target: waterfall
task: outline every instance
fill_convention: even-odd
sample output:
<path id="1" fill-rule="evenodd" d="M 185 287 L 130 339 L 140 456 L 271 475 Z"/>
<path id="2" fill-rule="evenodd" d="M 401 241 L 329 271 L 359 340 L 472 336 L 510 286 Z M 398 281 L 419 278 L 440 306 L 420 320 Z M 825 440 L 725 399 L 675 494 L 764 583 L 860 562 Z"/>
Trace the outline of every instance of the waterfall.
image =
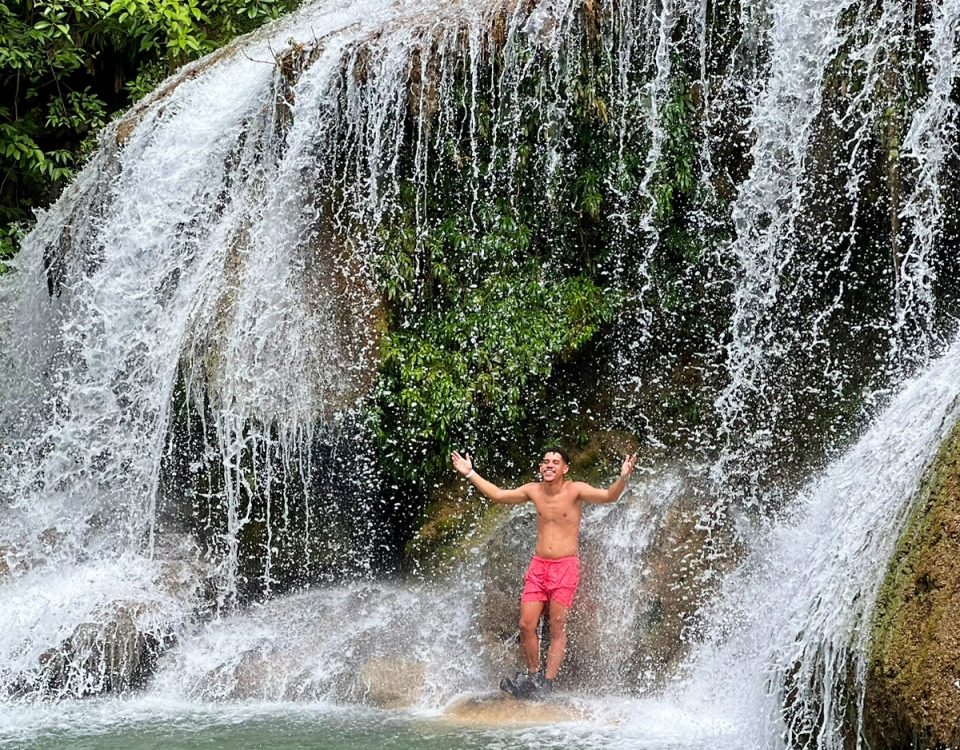
<path id="1" fill-rule="evenodd" d="M 711 606 L 712 636 L 695 661 L 692 692 L 708 699 L 719 694 L 737 695 L 733 709 L 752 730 L 757 746 L 843 748 L 851 737 L 861 747 L 860 724 L 849 725 L 850 716 L 861 718 L 872 612 L 879 588 L 923 477 L 940 445 L 957 421 L 960 376 L 960 349 L 956 343 L 921 375 L 904 383 L 886 408 L 853 447 L 801 491 L 789 510 L 765 529 L 744 564 L 724 583 L 724 594 Z"/>
<path id="2" fill-rule="evenodd" d="M 631 432 L 653 458 L 622 503 L 587 516 L 582 631 L 568 662 L 580 688 L 650 702 L 659 691 L 669 708 L 709 704 L 719 692 L 741 722 L 734 733 L 757 745 L 838 748 L 862 694 L 869 619 L 877 589 L 923 472 L 955 416 L 957 280 L 956 239 L 957 2 L 929 7 L 836 0 L 741 2 L 734 8 L 699 1 L 322 0 L 183 68 L 101 134 L 100 147 L 57 203 L 42 213 L 0 288 L 0 677 L 5 703 L 136 691 L 186 702 L 370 702 L 375 682 L 409 681 L 415 692 L 377 699 L 431 712 L 495 679 L 514 651 L 512 623 L 487 621 L 495 539 L 469 546 L 448 578 L 405 580 L 395 564 L 420 510 L 383 469 L 385 452 L 402 457 L 425 506 L 431 451 L 445 440 L 504 439 L 498 429 L 523 422 L 524 396 L 496 403 L 499 355 L 511 346 L 486 319 L 457 334 L 456 347 L 492 349 L 488 362 L 457 361 L 477 390 L 402 445 L 384 443 L 373 418 L 396 336 L 416 336 L 444 287 L 456 289 L 447 328 L 484 309 L 475 299 L 491 286 L 506 300 L 530 289 L 538 301 L 575 282 L 604 300 L 603 314 L 569 318 L 594 350 L 549 342 L 541 371 L 523 362 L 518 393 L 563 371 L 575 384 L 547 393 L 559 413 L 595 401 L 599 430 Z M 647 653 L 668 595 L 688 604 L 674 612 L 681 643 L 667 655 Z M 426 413 L 426 376 L 385 412 L 399 422 Z M 533 521 L 520 510 L 501 524 L 500 540 Z M 505 271 L 519 273 L 525 289 L 495 288 Z M 449 342 L 430 340 L 417 353 L 422 365 Z M 110 652 L 107 632 L 124 632 L 122 648 Z M 672 544 L 680 509 L 688 539 Z M 678 671 L 682 651 L 703 640 Z"/>
<path id="3" fill-rule="evenodd" d="M 955 18 L 946 6 L 938 7 L 924 32 L 937 39 L 921 62 L 915 44 L 916 27 L 909 8 L 897 3 L 870 4 L 814 2 L 773 7 L 767 37 L 769 73 L 752 102 L 748 131 L 752 134 L 751 167 L 730 210 L 737 231 L 730 247 L 736 270 L 732 317 L 724 362 L 730 378 L 715 400 L 727 446 L 714 471 L 723 480 L 730 471 L 757 481 L 774 455 L 785 458 L 777 432 L 812 408 L 803 391 L 843 403 L 851 387 L 866 393 L 867 403 L 883 402 L 887 389 L 946 343 L 937 321 L 935 245 L 943 229 L 939 186 L 948 152 L 940 138 L 951 134 L 955 107 L 939 81 L 953 80 L 953 47 Z M 864 163 L 880 145 L 887 180 L 888 256 L 874 261 L 889 268 L 890 307 L 868 310 L 864 321 L 855 313 L 858 286 L 878 269 L 865 267 L 863 249 L 870 213 L 878 209 L 865 196 L 871 178 Z M 862 363 L 872 356 L 886 360 L 876 376 L 865 378 Z M 841 96 L 824 82 L 839 69 L 846 72 Z M 907 128 L 903 101 L 912 97 L 922 101 Z M 801 386 L 795 372 L 803 371 L 816 386 Z M 922 63 L 926 82 L 913 72 Z"/>

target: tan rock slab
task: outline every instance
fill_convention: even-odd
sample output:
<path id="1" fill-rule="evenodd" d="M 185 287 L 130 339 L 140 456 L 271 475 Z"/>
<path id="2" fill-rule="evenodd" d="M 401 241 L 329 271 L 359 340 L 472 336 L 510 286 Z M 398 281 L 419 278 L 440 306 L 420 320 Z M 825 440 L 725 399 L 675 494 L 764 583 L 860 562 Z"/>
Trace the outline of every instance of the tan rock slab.
<path id="1" fill-rule="evenodd" d="M 520 700 L 507 695 L 493 694 L 485 696 L 472 696 L 457 701 L 447 708 L 440 720 L 452 724 L 487 726 L 532 726 L 581 721 L 589 717 L 585 711 L 562 700 Z"/>

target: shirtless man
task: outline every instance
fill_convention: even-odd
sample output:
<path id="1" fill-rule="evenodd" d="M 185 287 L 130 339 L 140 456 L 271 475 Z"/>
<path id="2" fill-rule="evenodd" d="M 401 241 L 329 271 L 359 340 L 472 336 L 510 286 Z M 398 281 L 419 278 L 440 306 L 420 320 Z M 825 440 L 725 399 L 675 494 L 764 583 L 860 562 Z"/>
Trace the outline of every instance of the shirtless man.
<path id="1" fill-rule="evenodd" d="M 550 448 L 545 452 L 539 468 L 542 481 L 528 483 L 516 489 L 502 489 L 479 475 L 473 468 L 470 455 L 453 452 L 451 456 L 453 467 L 486 497 L 494 502 L 508 504 L 532 502 L 537 510 L 537 538 L 534 556 L 525 576 L 520 608 L 521 646 L 528 670 L 514 679 L 504 678 L 501 689 L 523 698 L 552 689 L 564 656 L 566 641 L 566 621 L 579 581 L 579 534 L 583 503 L 611 503 L 618 500 L 626 486 L 636 461 L 636 454 L 626 456 L 616 481 L 607 489 L 596 488 L 586 483 L 566 480 L 570 459 L 560 448 Z M 544 606 L 549 603 L 550 640 L 543 679 L 539 674 L 539 643 L 537 628 Z"/>

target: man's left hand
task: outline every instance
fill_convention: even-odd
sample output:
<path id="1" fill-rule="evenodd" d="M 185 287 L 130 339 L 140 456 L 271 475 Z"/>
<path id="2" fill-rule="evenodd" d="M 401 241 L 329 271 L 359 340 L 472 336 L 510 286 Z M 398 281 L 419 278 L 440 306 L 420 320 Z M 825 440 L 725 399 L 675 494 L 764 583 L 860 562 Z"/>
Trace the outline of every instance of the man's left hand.
<path id="1" fill-rule="evenodd" d="M 623 462 L 620 473 L 620 478 L 625 481 L 629 480 L 631 474 L 634 469 L 637 457 L 636 453 L 626 456 Z"/>

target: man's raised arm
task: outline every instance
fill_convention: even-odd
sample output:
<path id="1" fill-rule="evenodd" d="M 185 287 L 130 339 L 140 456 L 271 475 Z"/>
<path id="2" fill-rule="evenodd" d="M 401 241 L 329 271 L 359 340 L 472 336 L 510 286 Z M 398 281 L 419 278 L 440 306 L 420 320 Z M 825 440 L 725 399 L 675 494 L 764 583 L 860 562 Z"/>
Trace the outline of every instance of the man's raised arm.
<path id="1" fill-rule="evenodd" d="M 485 496 L 494 502 L 506 504 L 518 504 L 530 500 L 524 487 L 505 490 L 500 488 L 491 482 L 483 478 L 473 469 L 472 460 L 469 453 L 462 456 L 455 450 L 451 455 L 452 464 L 456 471 L 469 481 Z"/>
<path id="2" fill-rule="evenodd" d="M 612 503 L 619 499 L 627 484 L 636 462 L 636 453 L 625 457 L 618 477 L 606 490 L 597 488 L 585 483 L 578 482 L 579 495 L 581 500 L 592 503 Z"/>

